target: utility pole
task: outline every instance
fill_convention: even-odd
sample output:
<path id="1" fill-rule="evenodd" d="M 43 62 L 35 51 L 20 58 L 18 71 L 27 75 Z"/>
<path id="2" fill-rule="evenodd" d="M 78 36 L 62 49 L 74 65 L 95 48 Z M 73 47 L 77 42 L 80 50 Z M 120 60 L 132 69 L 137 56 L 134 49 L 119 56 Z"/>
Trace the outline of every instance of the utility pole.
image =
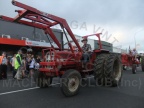
<path id="1" fill-rule="evenodd" d="M 136 32 L 134 36 L 135 46 L 135 50 L 136 48 L 136 37 L 135 39 Z"/>
<path id="2" fill-rule="evenodd" d="M 136 38 L 135 37 L 137 33 L 143 30 L 143 28 L 139 30 L 140 31 L 135 32 L 134 37 L 135 45 L 135 49 L 137 49 L 136 46 L 137 48 Z"/>

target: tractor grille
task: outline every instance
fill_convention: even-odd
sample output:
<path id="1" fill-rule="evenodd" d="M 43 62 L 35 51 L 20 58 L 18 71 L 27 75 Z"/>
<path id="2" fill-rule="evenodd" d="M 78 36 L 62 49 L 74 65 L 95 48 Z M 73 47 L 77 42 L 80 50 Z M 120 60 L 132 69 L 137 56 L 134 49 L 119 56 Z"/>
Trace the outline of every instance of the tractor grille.
<path id="1" fill-rule="evenodd" d="M 47 52 L 45 56 L 46 58 L 46 62 L 51 62 L 55 61 L 55 57 L 54 59 L 55 55 L 55 53 L 53 52 Z M 46 66 L 46 68 L 53 69 L 53 66 Z"/>

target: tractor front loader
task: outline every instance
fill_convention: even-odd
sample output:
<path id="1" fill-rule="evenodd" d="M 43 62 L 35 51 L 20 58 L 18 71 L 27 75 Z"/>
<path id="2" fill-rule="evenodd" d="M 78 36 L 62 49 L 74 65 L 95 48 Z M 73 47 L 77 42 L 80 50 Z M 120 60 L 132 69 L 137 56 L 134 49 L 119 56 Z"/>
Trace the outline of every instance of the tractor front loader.
<path id="1" fill-rule="evenodd" d="M 74 35 L 71 30 L 65 19 L 40 11 L 34 8 L 29 6 L 13 0 L 12 4 L 21 8 L 23 8 L 23 10 L 17 10 L 15 11 L 19 13 L 18 14 L 15 18 L 10 18 L 5 16 L 1 16 L 2 19 L 13 22 L 20 23 L 30 26 L 42 29 L 44 30 L 46 34 L 50 35 L 46 38 L 51 38 L 57 46 L 59 48 L 55 48 L 51 43 L 51 48 L 44 49 L 42 53 L 43 55 L 43 60 L 40 64 L 40 68 L 36 71 L 34 75 L 37 86 L 42 87 L 48 87 L 52 83 L 52 79 L 59 76 L 61 79 L 61 89 L 62 93 L 66 96 L 73 96 L 77 94 L 80 88 L 82 78 L 84 78 L 88 75 L 94 75 L 97 84 L 113 86 L 117 86 L 120 82 L 121 80 L 122 72 L 121 59 L 119 55 L 115 53 L 111 53 L 105 49 L 102 48 L 100 37 L 100 33 L 85 36 L 85 38 L 91 36 L 95 35 L 94 36 L 98 37 L 99 43 L 98 41 L 99 47 L 98 49 L 94 49 L 91 53 L 90 59 L 88 61 L 85 68 L 82 66 L 83 62 L 82 57 L 83 59 L 83 53 L 82 49 Z M 63 31 L 67 39 L 69 48 L 65 49 L 62 44 L 63 43 L 60 43 L 51 29 L 54 25 L 59 25 Z M 68 34 L 74 43 L 78 50 L 74 50 L 72 45 L 70 41 L 69 42 Z"/>

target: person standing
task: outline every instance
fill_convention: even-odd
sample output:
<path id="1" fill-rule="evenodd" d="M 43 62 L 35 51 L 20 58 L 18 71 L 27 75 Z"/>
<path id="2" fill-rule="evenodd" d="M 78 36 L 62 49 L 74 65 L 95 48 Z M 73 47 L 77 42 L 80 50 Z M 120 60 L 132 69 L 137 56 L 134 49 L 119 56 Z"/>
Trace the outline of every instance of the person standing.
<path id="1" fill-rule="evenodd" d="M 10 62 L 12 67 L 13 78 L 14 78 L 16 74 L 15 65 L 16 54 L 15 53 L 13 57 L 12 57 Z"/>
<path id="2" fill-rule="evenodd" d="M 26 73 L 29 78 L 30 68 L 29 68 L 31 61 L 31 54 L 27 54 L 26 59 Z"/>
<path id="3" fill-rule="evenodd" d="M 14 68 L 15 66 L 15 69 L 17 72 L 15 76 L 15 77 L 17 80 L 21 80 L 22 70 L 21 72 L 22 59 L 21 54 L 22 56 L 22 51 L 20 50 L 19 49 L 18 54 L 16 54 L 15 64 Z"/>
<path id="4" fill-rule="evenodd" d="M 35 61 L 35 67 L 34 65 L 36 71 L 37 70 L 39 69 L 41 60 L 39 55 L 38 55 Z"/>
<path id="5" fill-rule="evenodd" d="M 35 60 L 34 55 L 31 55 L 31 62 L 29 67 L 30 69 L 30 74 L 31 78 L 32 78 L 34 71 L 35 66 L 34 68 L 35 65 Z"/>
<path id="6" fill-rule="evenodd" d="M 0 79 L 7 79 L 7 64 L 8 60 L 7 62 L 6 52 L 4 52 L 3 52 L 1 57 L 0 55 Z"/>
<path id="7" fill-rule="evenodd" d="M 41 62 L 41 58 L 38 54 L 37 57 L 35 61 L 37 62 L 35 63 L 40 63 Z"/>
<path id="8" fill-rule="evenodd" d="M 26 77 L 25 73 L 26 69 L 26 58 L 24 57 L 22 57 L 22 63 L 21 68 L 22 74 L 22 78 L 25 78 Z"/>

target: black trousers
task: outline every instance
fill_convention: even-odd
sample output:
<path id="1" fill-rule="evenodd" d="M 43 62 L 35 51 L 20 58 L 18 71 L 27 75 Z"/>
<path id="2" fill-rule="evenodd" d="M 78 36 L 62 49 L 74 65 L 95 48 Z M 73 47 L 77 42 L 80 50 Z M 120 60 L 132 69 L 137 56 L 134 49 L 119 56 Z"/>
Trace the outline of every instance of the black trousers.
<path id="1" fill-rule="evenodd" d="M 7 79 L 7 65 L 1 64 L 0 67 L 0 79 L 5 78 Z"/>
<path id="2" fill-rule="evenodd" d="M 14 67 L 12 67 L 13 79 L 15 77 L 17 70 L 14 69 Z"/>

